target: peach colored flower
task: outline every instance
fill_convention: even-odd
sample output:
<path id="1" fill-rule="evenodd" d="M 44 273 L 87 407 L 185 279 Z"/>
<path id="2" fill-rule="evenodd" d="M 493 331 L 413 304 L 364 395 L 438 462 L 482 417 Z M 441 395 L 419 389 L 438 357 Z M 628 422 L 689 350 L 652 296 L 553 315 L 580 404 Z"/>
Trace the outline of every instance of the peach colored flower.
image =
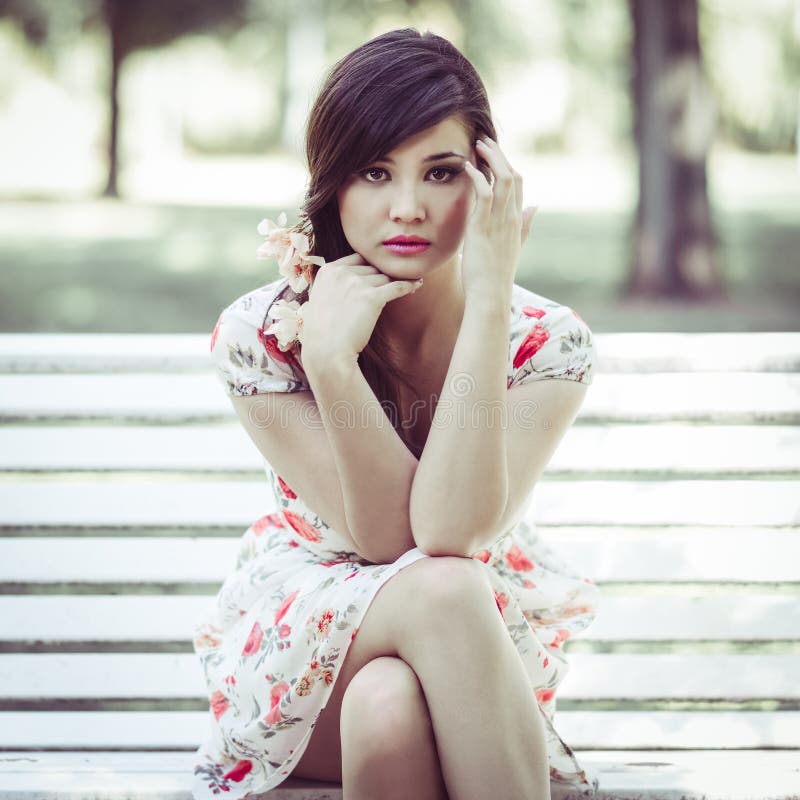
<path id="1" fill-rule="evenodd" d="M 287 217 L 285 212 L 281 212 L 276 223 L 268 219 L 262 220 L 257 227 L 258 233 L 267 238 L 258 248 L 256 256 L 260 259 L 277 258 L 281 275 L 289 279 L 289 284 L 295 293 L 303 292 L 309 286 L 307 266 L 312 265 L 322 266 L 325 262 L 322 257 L 309 255 L 308 251 L 310 246 L 308 236 L 298 231 L 286 228 Z"/>

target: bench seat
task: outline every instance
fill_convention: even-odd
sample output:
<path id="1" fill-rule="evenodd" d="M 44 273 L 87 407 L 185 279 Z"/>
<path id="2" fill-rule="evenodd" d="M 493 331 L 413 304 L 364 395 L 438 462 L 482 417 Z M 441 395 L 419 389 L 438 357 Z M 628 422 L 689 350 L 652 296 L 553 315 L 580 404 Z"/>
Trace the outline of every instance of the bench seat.
<path id="1" fill-rule="evenodd" d="M 557 728 L 590 773 L 599 777 L 601 800 L 788 800 L 800 794 L 800 333 L 650 334 L 596 334 L 601 369 L 576 420 L 534 491 L 531 519 L 554 550 L 601 587 L 600 615 L 584 633 L 563 645 L 572 665 L 558 691 Z M 207 335 L 0 335 L 0 797 L 30 800 L 134 798 L 188 800 L 192 760 L 209 721 L 205 687 L 191 641 L 194 622 L 233 567 L 239 538 L 255 519 L 273 510 L 260 455 L 242 429 L 209 366 Z M 291 778 L 264 797 L 273 800 L 341 799 L 341 786 Z"/>

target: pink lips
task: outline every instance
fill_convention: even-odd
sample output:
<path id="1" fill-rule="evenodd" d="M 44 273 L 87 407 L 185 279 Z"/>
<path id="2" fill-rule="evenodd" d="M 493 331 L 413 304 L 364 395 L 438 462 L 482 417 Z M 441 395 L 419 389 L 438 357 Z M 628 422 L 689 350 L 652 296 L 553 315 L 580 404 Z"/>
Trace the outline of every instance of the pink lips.
<path id="1" fill-rule="evenodd" d="M 423 252 L 430 246 L 430 242 L 418 236 L 408 236 L 400 235 L 384 242 L 384 246 L 391 251 L 398 254 L 407 255 L 417 254 Z"/>
<path id="2" fill-rule="evenodd" d="M 404 255 L 411 255 L 420 253 L 425 251 L 431 245 L 428 243 L 421 243 L 417 242 L 407 243 L 401 243 L 393 241 L 392 242 L 384 243 L 384 247 L 394 253 Z"/>

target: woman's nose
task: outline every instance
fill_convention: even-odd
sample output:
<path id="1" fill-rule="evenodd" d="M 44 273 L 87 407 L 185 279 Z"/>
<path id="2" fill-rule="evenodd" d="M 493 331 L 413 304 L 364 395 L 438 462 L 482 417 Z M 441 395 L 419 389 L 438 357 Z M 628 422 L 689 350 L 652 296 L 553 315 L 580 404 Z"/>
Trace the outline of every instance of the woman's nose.
<path id="1" fill-rule="evenodd" d="M 415 186 L 398 186 L 398 188 L 392 197 L 390 205 L 390 214 L 393 219 L 405 221 L 407 220 L 412 221 L 424 219 L 425 212 L 423 202 Z"/>

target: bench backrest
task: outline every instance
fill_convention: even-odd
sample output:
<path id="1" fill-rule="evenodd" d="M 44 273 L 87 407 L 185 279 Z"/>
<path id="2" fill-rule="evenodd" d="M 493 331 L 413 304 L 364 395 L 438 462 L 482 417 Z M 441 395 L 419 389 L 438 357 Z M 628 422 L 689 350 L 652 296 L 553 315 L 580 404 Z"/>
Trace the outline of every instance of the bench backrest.
<path id="1" fill-rule="evenodd" d="M 800 536 L 800 333 L 694 334 L 597 334 L 600 368 L 581 411 L 536 489 L 530 513 L 553 548 L 601 586 L 599 617 L 579 638 L 564 645 L 573 665 L 558 694 L 559 732 L 576 749 L 733 748 L 795 748 L 800 740 Z M 234 565 L 238 538 L 255 519 L 273 509 L 260 455 L 241 428 L 208 362 L 208 335 L 0 335 L 0 649 L 0 749 L 195 749 L 205 731 L 208 704 L 191 642 L 193 623 Z"/>

